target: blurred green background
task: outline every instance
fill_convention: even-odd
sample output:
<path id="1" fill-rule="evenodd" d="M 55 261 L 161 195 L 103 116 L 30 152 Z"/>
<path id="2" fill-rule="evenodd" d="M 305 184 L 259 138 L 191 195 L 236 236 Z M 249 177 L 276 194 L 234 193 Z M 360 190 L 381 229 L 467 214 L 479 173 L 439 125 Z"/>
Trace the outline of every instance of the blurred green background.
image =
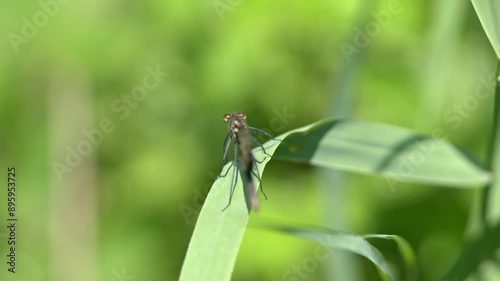
<path id="1" fill-rule="evenodd" d="M 7 272 L 6 190 L 1 192 L 0 280 L 104 280 L 177 280 L 198 212 L 218 170 L 227 129 L 221 118 L 225 112 L 246 111 L 249 124 L 276 135 L 326 117 L 339 116 L 394 124 L 429 134 L 437 127 L 445 131 L 448 139 L 482 160 L 491 117 L 492 98 L 482 101 L 465 115 L 456 115 L 455 106 L 464 106 L 472 93 L 494 72 L 495 57 L 470 2 L 466 1 L 248 1 L 225 0 L 203 1 L 42 1 L 1 3 L 0 84 L 0 110 L 1 118 L 0 151 L 4 183 L 9 165 L 17 167 L 17 274 Z M 297 224 L 322 225 L 353 232 L 397 234 L 407 239 L 415 249 L 423 281 L 442 275 L 458 255 L 476 191 L 422 186 L 400 183 L 391 187 L 385 179 L 349 174 L 341 182 L 328 177 L 329 171 L 271 160 L 262 181 L 269 200 L 262 202 L 262 211 L 251 215 L 250 227 L 245 236 L 232 280 L 285 280 L 285 274 L 314 253 L 315 244 L 251 227 L 272 220 Z M 361 257 L 332 257 L 307 273 L 307 280 L 379 280 L 375 267 Z M 397 250 L 390 242 L 378 245 L 386 255 L 397 261 Z M 338 266 L 349 260 L 350 267 Z M 487 93 L 493 84 L 481 89 Z"/>

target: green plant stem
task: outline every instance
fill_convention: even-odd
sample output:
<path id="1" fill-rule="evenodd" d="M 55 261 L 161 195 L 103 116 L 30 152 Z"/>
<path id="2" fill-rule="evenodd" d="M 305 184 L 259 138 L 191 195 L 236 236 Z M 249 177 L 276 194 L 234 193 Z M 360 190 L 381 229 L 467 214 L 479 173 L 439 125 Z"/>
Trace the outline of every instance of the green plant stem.
<path id="1" fill-rule="evenodd" d="M 497 143 L 498 133 L 499 120 L 500 116 L 500 82 L 498 78 L 500 75 L 500 61 L 497 61 L 497 69 L 495 77 L 495 83 L 494 106 L 493 119 L 492 124 L 492 128 L 488 145 L 487 150 L 487 159 L 486 164 L 489 171 L 493 172 L 494 168 L 494 163 L 496 154 L 498 151 Z M 484 229 L 488 227 L 487 221 L 488 206 L 488 202 L 489 196 L 491 192 L 492 187 L 496 185 L 496 178 L 492 183 L 487 184 L 482 194 L 481 205 L 481 218 Z"/>
<path id="2" fill-rule="evenodd" d="M 484 260 L 494 258 L 495 253 L 497 248 L 500 247 L 500 241 L 498 238 L 500 235 L 500 224 L 497 225 L 488 229 L 479 237 L 467 242 L 463 248 L 459 258 L 444 277 L 438 280 L 464 280 L 479 267 L 480 263 Z"/>

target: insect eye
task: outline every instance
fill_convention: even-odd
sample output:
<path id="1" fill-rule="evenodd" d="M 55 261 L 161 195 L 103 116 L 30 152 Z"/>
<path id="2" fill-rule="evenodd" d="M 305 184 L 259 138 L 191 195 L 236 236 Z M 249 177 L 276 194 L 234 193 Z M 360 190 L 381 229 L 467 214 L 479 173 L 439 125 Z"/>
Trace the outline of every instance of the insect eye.
<path id="1" fill-rule="evenodd" d="M 242 112 L 235 114 L 237 117 L 241 118 L 246 119 L 246 114 Z"/>
<path id="2" fill-rule="evenodd" d="M 229 114 L 225 114 L 223 117 L 224 122 L 227 123 L 230 116 Z"/>

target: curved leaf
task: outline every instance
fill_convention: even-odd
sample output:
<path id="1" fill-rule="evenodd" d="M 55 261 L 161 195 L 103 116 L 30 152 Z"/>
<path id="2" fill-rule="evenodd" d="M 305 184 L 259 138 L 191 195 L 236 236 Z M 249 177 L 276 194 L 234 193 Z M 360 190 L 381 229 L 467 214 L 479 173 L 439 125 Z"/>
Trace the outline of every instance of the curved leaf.
<path id="1" fill-rule="evenodd" d="M 271 229 L 296 236 L 304 239 L 314 241 L 321 245 L 321 246 L 346 251 L 360 255 L 366 258 L 376 265 L 382 279 L 385 280 L 399 280 L 396 274 L 391 267 L 380 251 L 372 245 L 362 236 L 342 231 L 326 230 L 311 229 L 291 227 L 268 227 Z"/>
<path id="2" fill-rule="evenodd" d="M 489 39 L 498 59 L 500 59 L 500 2 L 497 0 L 472 0 L 473 5 L 487 36 Z"/>
<path id="3" fill-rule="evenodd" d="M 248 219 L 248 210 L 244 196 L 242 180 L 239 179 L 235 189 L 231 205 L 223 212 L 222 211 L 228 204 L 231 181 L 231 170 L 226 176 L 218 179 L 212 186 L 201 211 L 190 242 L 186 256 L 184 261 L 179 280 L 212 280 L 217 281 L 230 280 L 236 258 Z M 265 155 L 261 149 L 259 148 L 253 150 L 254 156 L 257 160 L 262 159 L 262 163 L 257 163 L 260 178 L 264 168 L 270 157 Z M 272 155 L 280 141 L 278 140 L 271 140 L 264 145 L 267 153 Z M 224 172 L 231 167 L 229 163 L 223 169 Z"/>
<path id="4" fill-rule="evenodd" d="M 401 237 L 396 235 L 374 234 L 366 235 L 361 236 L 367 239 L 374 238 L 378 239 L 382 239 L 393 240 L 397 245 L 400 253 L 407 269 L 407 275 L 406 280 L 410 281 L 411 280 L 418 280 L 418 273 L 416 265 L 416 257 L 413 249 L 409 243 L 405 239 Z"/>
<path id="5" fill-rule="evenodd" d="M 454 146 L 438 138 L 427 137 L 414 133 L 407 129 L 381 124 L 349 120 L 329 120 L 321 122 L 310 128 L 294 132 L 286 137 L 274 154 L 274 158 L 284 160 L 308 163 L 318 166 L 359 173 L 385 176 L 391 185 L 398 181 L 406 181 L 455 187 L 470 187 L 474 185 L 483 185 L 490 182 L 491 178 L 489 173 L 473 162 Z"/>

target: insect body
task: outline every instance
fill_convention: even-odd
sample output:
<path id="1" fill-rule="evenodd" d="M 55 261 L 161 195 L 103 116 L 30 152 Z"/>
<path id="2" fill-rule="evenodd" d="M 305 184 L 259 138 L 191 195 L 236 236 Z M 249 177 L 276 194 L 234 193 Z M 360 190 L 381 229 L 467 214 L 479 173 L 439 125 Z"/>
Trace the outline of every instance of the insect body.
<path id="1" fill-rule="evenodd" d="M 264 134 L 269 137 L 274 138 L 269 134 L 262 130 L 248 126 L 246 122 L 246 114 L 243 113 L 224 114 L 224 122 L 228 124 L 229 132 L 224 143 L 224 153 L 222 161 L 222 166 L 226 160 L 227 154 L 230 144 L 231 139 L 234 143 L 233 174 L 231 184 L 230 196 L 228 205 L 223 209 L 225 210 L 230 204 L 238 178 L 237 177 L 236 169 L 238 165 L 238 150 L 239 152 L 239 163 L 241 170 L 241 175 L 244 182 L 245 192 L 247 203 L 252 210 L 259 210 L 259 201 L 258 197 L 255 193 L 255 186 L 253 182 L 252 175 L 256 175 L 260 182 L 257 169 L 257 175 L 253 171 L 253 167 L 257 168 L 255 164 L 256 161 L 252 153 L 252 143 L 257 143 L 265 151 L 262 145 L 250 134 L 249 130 L 257 131 Z M 262 193 L 265 195 L 261 188 Z"/>

